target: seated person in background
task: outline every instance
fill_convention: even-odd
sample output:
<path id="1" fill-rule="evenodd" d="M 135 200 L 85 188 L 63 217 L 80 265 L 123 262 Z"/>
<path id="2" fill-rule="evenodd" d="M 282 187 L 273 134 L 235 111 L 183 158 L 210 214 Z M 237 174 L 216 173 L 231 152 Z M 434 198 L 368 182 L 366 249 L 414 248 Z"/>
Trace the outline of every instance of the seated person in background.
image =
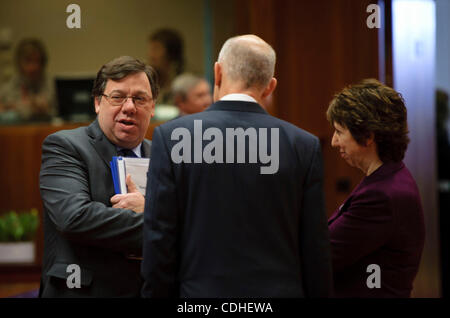
<path id="1" fill-rule="evenodd" d="M 40 174 L 40 188 L 44 209 L 44 234 L 45 242 L 40 293 L 40 297 L 139 297 L 142 281 L 140 275 L 140 260 L 129 255 L 141 255 L 143 215 L 145 200 L 130 178 L 127 179 L 128 194 L 115 195 L 110 165 L 111 158 L 118 155 L 127 156 L 150 157 L 151 142 L 144 138 L 154 112 L 154 101 L 158 95 L 157 73 L 149 66 L 133 58 L 125 56 L 116 59 L 102 66 L 97 75 L 93 90 L 94 101 L 97 118 L 90 126 L 60 131 L 47 137 L 42 145 L 42 162 Z M 69 288 L 66 284 L 68 264 L 77 264 L 81 270 L 81 288 Z"/>
<path id="2" fill-rule="evenodd" d="M 170 29 L 159 29 L 150 35 L 148 45 L 148 58 L 149 64 L 157 71 L 160 87 L 161 87 L 159 96 L 155 103 L 158 104 L 173 105 L 173 102 L 171 94 L 171 86 L 173 79 L 184 71 L 184 45 L 182 37 L 177 31 Z"/>
<path id="3" fill-rule="evenodd" d="M 327 118 L 335 129 L 331 146 L 338 148 L 341 155 L 348 164 L 363 171 L 366 176 L 328 221 L 329 225 L 336 297 L 410 297 L 413 282 L 418 270 L 423 249 L 425 236 L 424 218 L 419 192 L 415 181 L 406 166 L 402 161 L 408 145 L 407 111 L 401 94 L 372 78 L 346 88 L 334 97 L 327 111 Z M 367 269 L 372 263 L 378 267 L 380 280 L 368 278 L 375 269 Z"/>
<path id="4" fill-rule="evenodd" d="M 204 110 L 212 104 L 211 88 L 208 82 L 201 77 L 188 73 L 186 73 L 179 76 L 173 81 L 172 88 L 172 94 L 175 105 L 180 109 L 180 116 L 196 113 Z"/>
<path id="5" fill-rule="evenodd" d="M 17 69 L 17 74 L 12 77 L 10 81 L 0 88 L 0 121 L 5 122 L 29 121 L 38 120 L 49 120 L 54 113 L 54 107 L 53 86 L 48 80 L 45 75 L 45 69 L 47 62 L 47 55 L 43 44 L 38 39 L 24 39 L 18 44 L 15 54 L 15 61 Z"/>

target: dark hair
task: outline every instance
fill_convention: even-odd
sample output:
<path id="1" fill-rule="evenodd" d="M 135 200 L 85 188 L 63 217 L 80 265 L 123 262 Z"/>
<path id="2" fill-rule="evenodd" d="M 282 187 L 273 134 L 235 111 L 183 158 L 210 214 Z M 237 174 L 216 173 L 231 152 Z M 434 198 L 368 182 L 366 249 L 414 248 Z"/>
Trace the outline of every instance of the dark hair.
<path id="1" fill-rule="evenodd" d="M 15 52 L 15 62 L 20 71 L 20 62 L 27 56 L 32 52 L 38 52 L 41 59 L 41 63 L 42 67 L 46 66 L 48 59 L 47 53 L 45 48 L 43 44 L 40 40 L 33 38 L 27 38 L 20 41 L 17 46 Z"/>
<path id="2" fill-rule="evenodd" d="M 108 79 L 115 80 L 119 80 L 131 74 L 143 72 L 147 75 L 150 85 L 153 99 L 156 100 L 159 92 L 159 87 L 157 74 L 152 67 L 132 57 L 126 56 L 121 56 L 102 66 L 98 72 L 93 87 L 92 96 L 100 98 L 104 92 Z"/>
<path id="3" fill-rule="evenodd" d="M 181 74 L 184 70 L 184 45 L 183 40 L 181 36 L 177 31 L 170 29 L 160 29 L 149 36 L 149 41 L 156 41 L 161 43 L 166 49 L 168 60 L 176 64 L 176 73 L 177 75 Z"/>
<path id="4" fill-rule="evenodd" d="M 327 118 L 332 124 L 336 122 L 340 125 L 348 129 L 357 143 L 361 145 L 366 145 L 366 142 L 373 132 L 375 142 L 377 146 L 377 152 L 382 162 L 387 162 L 392 161 L 397 162 L 403 160 L 409 142 L 407 120 L 407 111 L 402 97 L 400 93 L 374 79 L 366 79 L 359 83 L 346 87 L 340 93 L 336 94 L 334 98 L 330 103 L 327 113 Z"/>

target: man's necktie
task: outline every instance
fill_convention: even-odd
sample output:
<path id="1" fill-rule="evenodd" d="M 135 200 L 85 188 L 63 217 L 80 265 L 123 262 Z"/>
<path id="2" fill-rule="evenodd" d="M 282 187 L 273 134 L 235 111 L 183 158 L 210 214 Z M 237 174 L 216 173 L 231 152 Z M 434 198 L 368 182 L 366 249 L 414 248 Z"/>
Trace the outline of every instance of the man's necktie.
<path id="1" fill-rule="evenodd" d="M 122 149 L 118 151 L 118 155 L 124 157 L 132 157 L 137 158 L 137 156 L 132 150 L 128 149 L 124 149 L 126 148 Z"/>

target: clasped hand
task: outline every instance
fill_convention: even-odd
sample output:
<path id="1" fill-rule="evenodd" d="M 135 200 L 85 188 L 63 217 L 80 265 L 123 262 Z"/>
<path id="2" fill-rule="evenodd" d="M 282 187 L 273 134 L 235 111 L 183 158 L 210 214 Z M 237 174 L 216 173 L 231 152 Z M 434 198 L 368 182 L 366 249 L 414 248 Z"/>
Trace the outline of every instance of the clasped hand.
<path id="1" fill-rule="evenodd" d="M 110 200 L 113 205 L 112 207 L 115 208 L 129 209 L 135 211 L 133 212 L 141 213 L 144 211 L 145 203 L 145 197 L 141 194 L 132 180 L 129 173 L 126 178 L 126 182 L 128 193 L 124 194 L 118 194 L 113 196 Z"/>

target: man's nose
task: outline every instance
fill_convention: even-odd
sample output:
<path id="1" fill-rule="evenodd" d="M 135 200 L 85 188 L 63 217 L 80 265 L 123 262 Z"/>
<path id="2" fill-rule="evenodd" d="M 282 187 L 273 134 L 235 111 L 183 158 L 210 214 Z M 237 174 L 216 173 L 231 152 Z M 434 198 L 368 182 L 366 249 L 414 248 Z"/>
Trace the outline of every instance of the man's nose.
<path id="1" fill-rule="evenodd" d="M 132 97 L 128 97 L 127 99 L 122 106 L 122 111 L 126 113 L 135 113 L 136 111 L 136 107 L 135 105 Z"/>

